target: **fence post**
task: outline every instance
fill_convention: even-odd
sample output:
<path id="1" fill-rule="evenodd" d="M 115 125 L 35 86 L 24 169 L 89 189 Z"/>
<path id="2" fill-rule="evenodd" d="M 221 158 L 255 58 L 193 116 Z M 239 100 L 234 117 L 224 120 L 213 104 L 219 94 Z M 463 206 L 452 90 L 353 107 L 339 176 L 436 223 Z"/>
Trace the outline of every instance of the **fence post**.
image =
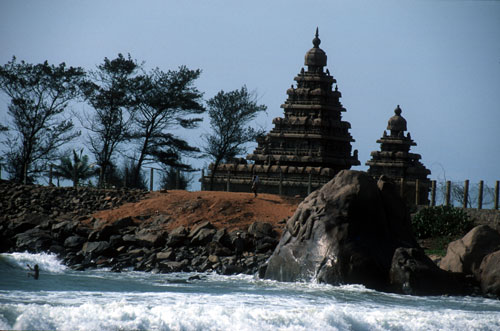
<path id="1" fill-rule="evenodd" d="M 204 191 L 204 176 L 205 178 L 204 173 L 204 169 L 201 169 L 201 191 Z"/>
<path id="2" fill-rule="evenodd" d="M 445 202 L 445 206 L 449 206 L 450 204 L 450 199 L 451 187 L 451 183 L 452 182 L 448 181 L 446 183 L 446 191 Z"/>
<path id="3" fill-rule="evenodd" d="M 308 191 L 307 189 L 308 195 L 311 193 L 312 187 L 312 175 L 313 174 L 309 173 L 308 180 Z"/>
<path id="4" fill-rule="evenodd" d="M 469 185 L 469 180 L 465 180 L 464 185 L 464 190 L 463 203 L 463 207 L 464 209 L 467 208 L 468 197 Z"/>
<path id="5" fill-rule="evenodd" d="M 53 166 L 51 163 L 49 166 L 49 186 L 53 186 L 53 182 L 52 184 L 53 178 Z M 1 180 L 1 175 L 0 178 Z"/>
<path id="6" fill-rule="evenodd" d="M 229 192 L 230 192 L 230 172 L 228 169 L 227 174 L 227 180 L 226 191 Z"/>
<path id="7" fill-rule="evenodd" d="M 415 184 L 415 204 L 418 206 L 420 203 L 420 188 L 419 190 L 420 183 L 419 179 L 416 179 Z"/>
<path id="8" fill-rule="evenodd" d="M 176 169 L 176 189 L 178 190 L 180 186 L 180 170 L 178 169 Z"/>
<path id="9" fill-rule="evenodd" d="M 497 210 L 499 206 L 499 183 L 498 179 L 495 184 L 495 186 L 494 209 Z"/>
<path id="10" fill-rule="evenodd" d="M 123 182 L 123 187 L 126 188 L 127 188 L 127 183 L 129 175 L 128 171 L 128 167 L 125 167 L 125 174 Z"/>
<path id="11" fill-rule="evenodd" d="M 154 173 L 154 169 L 152 168 L 150 168 L 150 191 L 153 191 L 153 187 Z"/>
<path id="12" fill-rule="evenodd" d="M 404 184 L 405 186 L 404 178 L 401 178 L 400 183 L 400 194 L 401 198 L 404 198 Z"/>
<path id="13" fill-rule="evenodd" d="M 283 176 L 281 167 L 280 166 L 279 179 L 279 195 L 282 195 L 283 193 Z"/>
<path id="14" fill-rule="evenodd" d="M 478 209 L 482 209 L 483 195 L 483 180 L 480 180 L 479 184 L 478 195 Z"/>
<path id="15" fill-rule="evenodd" d="M 430 203 L 431 207 L 433 207 L 435 206 L 436 188 L 436 180 L 432 180 L 431 183 L 431 199 Z"/>
<path id="16" fill-rule="evenodd" d="M 27 183 L 27 164 L 25 161 L 24 165 L 24 169 L 23 182 L 25 186 Z"/>

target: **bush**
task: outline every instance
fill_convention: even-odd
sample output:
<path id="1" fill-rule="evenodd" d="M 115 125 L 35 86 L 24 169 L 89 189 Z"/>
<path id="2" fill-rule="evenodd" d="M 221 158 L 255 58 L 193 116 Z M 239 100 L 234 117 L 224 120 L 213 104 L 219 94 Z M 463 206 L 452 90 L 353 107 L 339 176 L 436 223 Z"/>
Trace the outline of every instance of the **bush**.
<path id="1" fill-rule="evenodd" d="M 421 209 L 413 218 L 412 223 L 413 232 L 418 239 L 423 239 L 433 237 L 438 237 L 460 235 L 464 234 L 473 227 L 473 222 L 463 209 L 447 206 L 438 206 Z"/>

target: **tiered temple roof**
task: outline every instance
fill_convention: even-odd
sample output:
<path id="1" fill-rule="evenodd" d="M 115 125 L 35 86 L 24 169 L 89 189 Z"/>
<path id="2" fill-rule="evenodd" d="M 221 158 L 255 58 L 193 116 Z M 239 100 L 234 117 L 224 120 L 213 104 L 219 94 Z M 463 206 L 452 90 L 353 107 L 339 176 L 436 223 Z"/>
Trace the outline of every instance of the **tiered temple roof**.
<path id="1" fill-rule="evenodd" d="M 341 113 L 346 111 L 340 101 L 341 95 L 336 84 L 336 80 L 325 67 L 327 63 L 327 56 L 319 46 L 321 42 L 317 30 L 312 47 L 305 55 L 306 70 L 302 69 L 294 79 L 298 85 L 290 87 L 287 91 L 288 98 L 282 106 L 285 116 L 273 119 L 274 128 L 264 137 L 257 141 L 258 145 L 252 154 L 247 155 L 247 159 L 253 161 L 253 164 L 224 164 L 210 171 L 215 171 L 215 183 L 213 189 L 218 190 L 227 189 L 227 180 L 231 191 L 250 191 L 251 177 L 258 174 L 260 181 L 260 191 L 290 195 L 304 195 L 328 182 L 341 170 L 360 164 L 356 152 L 352 153 L 351 143 L 355 141 L 349 133 L 350 123 L 341 120 Z M 202 178 L 204 189 L 208 189 L 209 176 Z"/>
<path id="2" fill-rule="evenodd" d="M 416 202 L 416 184 L 418 179 L 419 187 L 419 201 L 423 204 L 428 202 L 429 180 L 427 177 L 431 172 L 420 162 L 421 155 L 409 152 L 411 147 L 416 145 L 409 132 L 405 135 L 407 128 L 407 122 L 401 115 L 402 111 L 399 105 L 394 111 L 396 114 L 389 119 L 387 128 L 389 135 L 384 129 L 383 136 L 377 142 L 381 145 L 381 150 L 371 152 L 372 159 L 365 163 L 369 166 L 368 173 L 377 178 L 384 175 L 392 179 L 399 184 L 403 178 L 403 193 L 408 201 L 412 204 Z"/>

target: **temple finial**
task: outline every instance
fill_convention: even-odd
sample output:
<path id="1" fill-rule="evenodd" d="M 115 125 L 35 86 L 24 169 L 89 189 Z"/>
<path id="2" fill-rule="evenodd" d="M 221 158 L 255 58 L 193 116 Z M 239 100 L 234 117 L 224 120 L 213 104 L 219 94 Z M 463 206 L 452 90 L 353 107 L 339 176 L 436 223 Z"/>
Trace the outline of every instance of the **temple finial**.
<path id="1" fill-rule="evenodd" d="M 314 48 L 318 48 L 321 42 L 321 40 L 319 38 L 319 29 L 317 26 L 315 34 L 315 39 L 314 37 L 313 42 Z"/>

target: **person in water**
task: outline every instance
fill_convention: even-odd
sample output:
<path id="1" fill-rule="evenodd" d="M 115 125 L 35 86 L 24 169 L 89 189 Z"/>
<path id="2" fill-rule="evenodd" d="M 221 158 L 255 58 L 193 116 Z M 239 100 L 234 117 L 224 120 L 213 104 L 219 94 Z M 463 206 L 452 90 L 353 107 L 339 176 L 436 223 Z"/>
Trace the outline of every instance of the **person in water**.
<path id="1" fill-rule="evenodd" d="M 39 268 L 38 264 L 35 264 L 33 268 L 28 264 L 27 263 L 28 268 L 32 271 L 34 272 L 32 273 L 28 273 L 28 277 L 32 276 L 33 278 L 37 280 L 39 277 Z"/>

